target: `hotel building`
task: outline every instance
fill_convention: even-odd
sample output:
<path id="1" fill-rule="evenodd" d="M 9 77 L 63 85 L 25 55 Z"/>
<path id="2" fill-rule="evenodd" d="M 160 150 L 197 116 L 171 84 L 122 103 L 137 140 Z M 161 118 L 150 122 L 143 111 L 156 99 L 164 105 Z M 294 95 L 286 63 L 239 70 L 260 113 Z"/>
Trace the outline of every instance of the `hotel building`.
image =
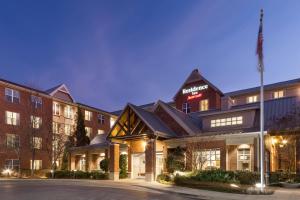
<path id="1" fill-rule="evenodd" d="M 66 85 L 62 84 L 48 90 L 44 91 L 23 85 L 0 79 L 0 169 L 31 169 L 32 151 L 34 147 L 34 165 L 36 170 L 45 169 L 51 169 L 51 160 L 53 136 L 64 135 L 65 137 L 56 137 L 59 138 L 66 138 L 74 132 L 76 120 L 77 108 L 80 107 L 84 115 L 86 128 L 88 135 L 91 139 L 97 135 L 109 132 L 111 121 L 115 116 L 106 111 L 76 102 L 69 91 Z M 60 167 L 60 161 L 56 164 Z"/>
<path id="2" fill-rule="evenodd" d="M 259 136 L 260 124 L 259 87 L 224 93 L 200 74 L 198 70 L 193 70 L 174 96 L 173 101 L 167 103 L 159 100 L 155 103 L 139 106 L 128 103 L 123 110 L 114 112 L 118 117 L 113 126 L 106 135 L 96 135 L 89 146 L 71 149 L 70 170 L 97 170 L 101 159 L 109 157 L 109 164 L 110 178 L 116 181 L 119 177 L 119 154 L 128 154 L 128 174 L 130 178 L 144 178 L 148 181 L 153 181 L 157 175 L 167 170 L 165 161 L 169 153 L 176 147 L 181 147 L 186 150 L 185 168 L 189 170 L 193 168 L 202 169 L 220 168 L 226 170 L 240 170 L 259 171 Z M 264 114 L 265 122 L 264 132 L 265 136 L 265 154 L 266 172 L 291 170 L 300 174 L 300 146 L 299 121 L 300 114 L 299 109 L 300 79 L 288 81 L 265 85 L 265 110 Z M 202 163 L 196 163 L 192 160 L 201 160 L 206 160 Z"/>

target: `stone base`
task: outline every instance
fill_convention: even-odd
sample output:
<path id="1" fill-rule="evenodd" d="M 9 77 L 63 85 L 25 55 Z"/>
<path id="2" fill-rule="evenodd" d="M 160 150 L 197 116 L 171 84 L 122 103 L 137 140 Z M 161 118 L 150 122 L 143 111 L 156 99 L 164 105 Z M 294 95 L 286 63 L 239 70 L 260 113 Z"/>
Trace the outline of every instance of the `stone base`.
<path id="1" fill-rule="evenodd" d="M 133 172 L 127 172 L 128 178 L 131 179 L 133 178 L 132 173 Z"/>
<path id="2" fill-rule="evenodd" d="M 151 182 L 155 181 L 154 178 L 154 177 L 153 173 L 146 173 L 145 175 L 145 179 L 147 182 Z"/>
<path id="3" fill-rule="evenodd" d="M 116 181 L 119 180 L 119 172 L 110 172 L 109 175 L 109 179 L 112 180 Z"/>

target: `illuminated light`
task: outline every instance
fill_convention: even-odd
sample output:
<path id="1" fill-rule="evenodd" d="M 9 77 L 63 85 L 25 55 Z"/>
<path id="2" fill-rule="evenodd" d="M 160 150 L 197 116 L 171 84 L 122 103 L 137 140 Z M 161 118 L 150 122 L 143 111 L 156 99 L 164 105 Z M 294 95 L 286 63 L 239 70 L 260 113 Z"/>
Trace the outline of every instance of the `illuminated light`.
<path id="1" fill-rule="evenodd" d="M 195 93 L 195 92 L 204 90 L 208 89 L 208 85 L 201 85 L 199 86 L 194 86 L 187 89 L 182 89 L 182 94 L 184 94 Z"/>
<path id="2" fill-rule="evenodd" d="M 187 100 L 189 100 L 201 97 L 202 95 L 202 93 L 198 93 L 200 94 L 189 96 L 188 96 Z"/>
<path id="3" fill-rule="evenodd" d="M 122 151 L 121 154 L 122 155 L 126 155 L 129 154 L 125 151 Z"/>
<path id="4" fill-rule="evenodd" d="M 274 145 L 279 141 L 275 138 L 272 138 L 271 140 L 273 145 Z"/>
<path id="5" fill-rule="evenodd" d="M 2 172 L 3 175 L 11 175 L 12 174 L 12 170 L 8 169 L 4 169 Z"/>
<path id="6" fill-rule="evenodd" d="M 235 184 L 230 184 L 230 186 L 235 188 L 239 188 L 239 186 Z"/>
<path id="7" fill-rule="evenodd" d="M 283 144 L 287 144 L 288 141 L 284 139 L 282 142 Z"/>
<path id="8" fill-rule="evenodd" d="M 261 183 L 257 183 L 256 182 L 255 187 L 260 188 L 261 188 Z M 265 186 L 265 184 L 263 184 L 263 189 Z"/>
<path id="9" fill-rule="evenodd" d="M 280 149 L 281 148 L 285 146 L 282 144 L 279 145 Z"/>
<path id="10" fill-rule="evenodd" d="M 143 148 L 145 148 L 147 144 L 147 142 L 146 141 L 142 141 L 141 144 Z"/>
<path id="11" fill-rule="evenodd" d="M 100 153 L 100 156 L 103 157 L 105 156 L 105 153 Z"/>

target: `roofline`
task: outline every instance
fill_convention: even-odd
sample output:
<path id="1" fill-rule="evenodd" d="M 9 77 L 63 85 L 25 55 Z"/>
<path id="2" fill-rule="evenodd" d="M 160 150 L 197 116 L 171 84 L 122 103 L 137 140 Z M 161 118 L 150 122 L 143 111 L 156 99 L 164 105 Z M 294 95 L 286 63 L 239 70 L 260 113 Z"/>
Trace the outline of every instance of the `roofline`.
<path id="1" fill-rule="evenodd" d="M 79 106 L 89 108 L 97 111 L 103 113 L 115 116 L 116 118 L 117 116 L 112 114 L 111 112 L 100 109 L 95 107 L 91 106 L 78 102 L 74 103 L 77 104 Z"/>

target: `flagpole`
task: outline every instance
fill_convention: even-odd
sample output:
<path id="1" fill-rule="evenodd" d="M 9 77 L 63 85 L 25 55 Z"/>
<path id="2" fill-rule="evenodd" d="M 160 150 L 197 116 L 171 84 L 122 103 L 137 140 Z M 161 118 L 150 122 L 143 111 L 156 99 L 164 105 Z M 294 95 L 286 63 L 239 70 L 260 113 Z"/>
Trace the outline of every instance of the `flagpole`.
<path id="1" fill-rule="evenodd" d="M 260 188 L 263 193 L 264 187 L 264 156 L 265 158 L 264 153 L 264 76 L 263 78 L 264 73 L 263 54 L 263 45 L 262 47 L 263 39 L 262 33 L 263 21 L 263 10 L 261 10 L 260 18 L 260 22 L 259 39 L 258 38 L 259 44 L 258 49 L 259 51 L 257 52 L 259 57 L 259 62 L 260 80 L 261 85 L 260 88 L 260 150 L 261 148 L 260 155 Z"/>

